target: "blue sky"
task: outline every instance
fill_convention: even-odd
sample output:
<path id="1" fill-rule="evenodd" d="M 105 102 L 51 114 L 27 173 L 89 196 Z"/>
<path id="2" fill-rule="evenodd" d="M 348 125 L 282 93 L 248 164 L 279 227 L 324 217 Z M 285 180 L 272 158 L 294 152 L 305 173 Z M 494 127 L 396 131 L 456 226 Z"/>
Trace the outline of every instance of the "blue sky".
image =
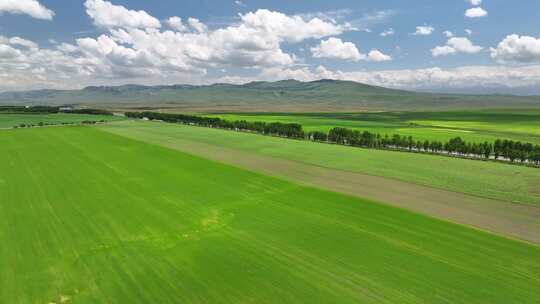
<path id="1" fill-rule="evenodd" d="M 323 78 L 346 79 L 386 86 L 420 90 L 540 92 L 540 28 L 538 20 L 540 1 L 474 0 L 378 0 L 291 1 L 235 0 L 166 0 L 154 1 L 132 0 L 0 0 L 0 90 L 19 90 L 39 88 L 78 88 L 90 85 L 137 83 L 149 84 L 239 82 L 293 78 L 306 81 Z M 417 27 L 423 27 L 423 35 L 415 34 Z M 175 28 L 170 17 L 179 17 Z"/>

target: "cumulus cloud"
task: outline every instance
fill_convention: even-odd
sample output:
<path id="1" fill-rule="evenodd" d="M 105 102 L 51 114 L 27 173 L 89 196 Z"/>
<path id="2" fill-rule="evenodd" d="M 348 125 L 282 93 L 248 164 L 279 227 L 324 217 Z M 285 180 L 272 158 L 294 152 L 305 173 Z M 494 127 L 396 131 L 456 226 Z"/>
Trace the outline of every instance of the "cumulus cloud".
<path id="1" fill-rule="evenodd" d="M 466 9 L 465 15 L 466 17 L 471 18 L 479 18 L 484 17 L 488 15 L 488 12 L 482 8 L 480 7 L 475 7 L 467 10 Z"/>
<path id="2" fill-rule="evenodd" d="M 251 28 L 263 33 L 271 33 L 277 36 L 281 39 L 292 42 L 298 42 L 310 38 L 321 38 L 333 35 L 337 35 L 351 29 L 348 24 L 340 25 L 331 20 L 325 20 L 315 17 L 308 21 L 299 16 L 289 16 L 282 13 L 264 9 L 260 9 L 255 12 L 250 12 L 241 16 L 242 21 L 245 27 Z"/>
<path id="3" fill-rule="evenodd" d="M 87 14 L 93 19 L 95 25 L 106 28 L 124 27 L 139 28 L 160 28 L 161 24 L 158 19 L 154 18 L 146 12 L 142 10 L 137 11 L 133 10 L 129 10 L 122 6 L 114 5 L 110 2 L 102 0 L 86 0 L 85 5 Z"/>
<path id="4" fill-rule="evenodd" d="M 395 34 L 395 30 L 392 28 L 390 28 L 380 33 L 380 36 L 383 37 L 391 36 Z"/>
<path id="5" fill-rule="evenodd" d="M 468 38 L 462 37 L 453 37 L 448 40 L 446 45 L 442 46 L 438 46 L 431 50 L 433 56 L 435 57 L 455 54 L 460 53 L 473 54 L 478 53 L 484 49 L 479 46 L 474 45 Z"/>
<path id="6" fill-rule="evenodd" d="M 467 0 L 467 3 L 468 1 L 471 5 L 475 6 L 478 6 L 482 4 L 482 0 Z"/>
<path id="7" fill-rule="evenodd" d="M 540 62 L 540 39 L 528 36 L 521 36 L 514 34 L 508 36 L 502 41 L 498 45 L 496 48 L 491 48 L 491 57 L 500 62 L 530 63 L 535 62 Z"/>
<path id="8" fill-rule="evenodd" d="M 236 23 L 216 29 L 209 29 L 206 24 L 195 18 L 189 18 L 184 22 L 180 17 L 172 17 L 166 20 L 168 30 L 162 30 L 160 21 L 143 11 L 136 11 L 102 0 L 87 0 L 85 4 L 87 13 L 96 25 L 107 31 L 98 37 L 84 37 L 72 42 L 64 42 L 54 45 L 52 49 L 40 49 L 37 44 L 19 37 L 0 37 L 0 56 L 5 59 L 0 63 L 0 73 L 12 74 L 13 78 L 9 82 L 0 83 L 0 88 L 15 87 L 14 81 L 19 80 L 18 85 L 22 87 L 51 86 L 56 87 L 72 85 L 103 83 L 111 84 L 141 79 L 148 83 L 161 83 L 173 81 L 190 82 L 200 81 L 207 74 L 209 69 L 217 70 L 230 67 L 241 68 L 251 71 L 267 69 L 271 67 L 291 67 L 300 62 L 296 55 L 282 50 L 283 43 L 296 43 L 309 39 L 318 39 L 352 30 L 349 25 L 314 17 L 310 19 L 300 16 L 290 15 L 268 10 L 259 10 L 241 15 Z M 379 58 L 373 53 L 372 58 Z"/>
<path id="9" fill-rule="evenodd" d="M 55 14 L 53 11 L 47 8 L 41 4 L 36 0 L 2 0 L 0 3 L 0 14 L 4 12 L 14 14 L 25 14 L 37 19 L 52 20 Z"/>
<path id="10" fill-rule="evenodd" d="M 195 18 L 189 18 L 188 20 L 188 24 L 189 24 L 191 28 L 200 33 L 203 33 L 207 31 L 208 30 L 207 26 Z"/>
<path id="11" fill-rule="evenodd" d="M 354 43 L 348 42 L 343 42 L 341 39 L 332 37 L 327 40 L 321 41 L 319 45 L 310 49 L 314 58 L 331 58 L 347 60 L 356 61 L 360 60 L 365 59 L 365 55 L 361 54 Z"/>
<path id="12" fill-rule="evenodd" d="M 435 30 L 436 29 L 432 26 L 428 25 L 424 25 L 422 26 L 417 26 L 416 29 L 416 31 L 411 35 L 427 36 L 432 34 Z"/>
<path id="13" fill-rule="evenodd" d="M 167 19 L 166 23 L 168 24 L 170 28 L 177 31 L 182 32 L 187 30 L 187 28 L 183 23 L 182 19 L 179 17 L 175 16 Z"/>
<path id="14" fill-rule="evenodd" d="M 337 76 L 341 79 L 357 81 L 375 85 L 397 88 L 412 89 L 451 88 L 497 87 L 512 88 L 527 86 L 540 86 L 540 66 L 514 67 L 492 66 L 466 66 L 452 69 L 444 69 L 437 67 L 425 69 L 399 70 L 374 71 L 341 73 Z"/>
<path id="15" fill-rule="evenodd" d="M 20 51 L 8 45 L 2 44 L 0 44 L 0 58 L 5 59 L 12 59 L 18 57 L 21 53 Z"/>
<path id="16" fill-rule="evenodd" d="M 449 31 L 444 31 L 443 34 L 448 38 L 454 37 L 454 36 L 453 32 Z"/>
<path id="17" fill-rule="evenodd" d="M 330 71 L 323 67 L 312 70 L 306 67 L 295 69 L 272 68 L 264 71 L 259 75 L 253 78 L 236 79 L 236 82 L 246 82 L 254 80 L 264 80 L 295 79 L 303 81 L 311 81 L 321 79 L 349 80 L 372 85 L 394 88 L 413 90 L 454 89 L 479 88 L 483 87 L 516 88 L 530 86 L 540 86 L 540 65 L 533 66 L 513 67 L 491 66 L 467 66 L 449 69 L 435 67 L 423 69 L 414 69 L 346 72 L 338 71 Z"/>
<path id="18" fill-rule="evenodd" d="M 393 88 L 413 90 L 464 89 L 475 89 L 484 87 L 495 88 L 514 88 L 540 86 L 540 65 L 513 67 L 493 66 L 466 66 L 457 68 L 447 69 L 436 67 L 421 69 L 386 70 L 378 71 L 356 71 L 350 72 L 332 71 L 322 66 L 313 69 L 308 67 L 290 68 L 266 68 L 260 74 L 253 77 L 230 77 L 220 78 L 218 82 L 244 83 L 256 80 L 272 81 L 286 79 L 295 79 L 301 81 L 311 81 L 323 79 L 348 80 L 373 85 Z"/>
<path id="19" fill-rule="evenodd" d="M 378 62 L 392 60 L 390 56 L 384 54 L 378 50 L 374 50 L 370 51 L 367 55 L 360 52 L 354 43 L 350 42 L 343 42 L 341 39 L 332 37 L 327 40 L 321 41 L 319 45 L 310 49 L 314 58 L 329 58 L 356 61 L 364 60 L 369 61 Z"/>
<path id="20" fill-rule="evenodd" d="M 59 45 L 58 44 L 57 49 L 65 53 L 73 53 L 77 51 L 78 49 L 76 46 L 68 43 L 63 43 Z"/>
<path id="21" fill-rule="evenodd" d="M 9 43 L 13 45 L 19 45 L 28 48 L 34 49 L 38 47 L 38 46 L 35 42 L 25 39 L 18 37 L 13 37 L 9 39 Z"/>
<path id="22" fill-rule="evenodd" d="M 378 50 L 374 49 L 375 50 L 372 50 L 368 53 L 367 58 L 368 61 L 376 62 L 391 61 L 392 59 L 392 57 L 383 53 Z"/>
<path id="23" fill-rule="evenodd" d="M 218 28 L 209 28 L 201 20 L 172 17 L 166 20 L 167 29 L 161 29 L 160 21 L 143 11 L 136 11 L 102 0 L 86 0 L 87 12 L 97 26 L 104 28 L 105 32 L 97 37 L 87 37 L 55 45 L 50 49 L 43 49 L 35 42 L 19 37 L 0 37 L 0 89 L 23 89 L 41 87 L 73 87 L 92 84 L 118 84 L 140 80 L 148 84 L 179 82 L 200 83 L 212 80 L 207 71 L 226 69 L 241 68 L 253 77 L 228 77 L 222 81 L 274 80 L 292 78 L 305 81 L 327 78 L 358 81 L 376 85 L 411 89 L 433 87 L 457 87 L 485 85 L 517 86 L 540 85 L 540 66 L 480 66 L 451 69 L 435 68 L 412 70 L 364 71 L 349 72 L 333 71 L 321 66 L 315 68 L 302 65 L 302 60 L 282 49 L 284 45 L 317 39 L 322 41 L 311 50 L 313 56 L 355 61 L 385 61 L 393 58 L 375 49 L 365 53 L 352 43 L 333 37 L 354 29 L 351 25 L 326 18 L 290 15 L 268 10 L 259 10 L 241 15 L 236 23 Z M 540 61 L 539 40 L 532 37 L 511 35 L 501 42 L 498 47 L 491 50 L 492 57 L 501 62 L 530 63 Z M 479 52 L 483 49 L 464 37 L 449 37 L 448 42 L 437 51 L 439 56 L 446 54 Z M 427 24 L 417 29 L 418 35 L 430 35 L 435 29 Z"/>
<path id="24" fill-rule="evenodd" d="M 77 58 L 70 56 L 58 49 L 53 50 L 47 49 L 41 49 L 37 43 L 18 37 L 6 37 L 0 36 L 0 89 L 19 89 L 31 87 L 56 87 L 76 77 L 79 81 L 83 77 L 89 75 L 85 67 Z M 2 75 L 8 75 L 3 78 Z"/>

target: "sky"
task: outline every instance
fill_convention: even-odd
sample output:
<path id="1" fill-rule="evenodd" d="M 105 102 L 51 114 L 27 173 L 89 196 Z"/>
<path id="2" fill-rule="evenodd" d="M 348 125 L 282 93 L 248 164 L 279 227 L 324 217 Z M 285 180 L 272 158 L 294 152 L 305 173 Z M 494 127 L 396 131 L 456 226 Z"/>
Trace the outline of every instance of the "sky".
<path id="1" fill-rule="evenodd" d="M 349 80 L 388 87 L 423 91 L 540 94 L 540 1 L 476 0 L 297 0 L 159 0 L 0 0 L 0 91 L 40 89 L 77 89 L 91 85 L 240 83 L 289 79 L 308 81 L 323 79 Z"/>

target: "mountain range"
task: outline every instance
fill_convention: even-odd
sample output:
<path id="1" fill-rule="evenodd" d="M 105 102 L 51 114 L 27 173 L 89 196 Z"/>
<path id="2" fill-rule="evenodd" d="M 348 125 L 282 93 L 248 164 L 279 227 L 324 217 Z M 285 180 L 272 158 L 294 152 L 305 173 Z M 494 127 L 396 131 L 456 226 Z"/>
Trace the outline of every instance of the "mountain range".
<path id="1" fill-rule="evenodd" d="M 452 110 L 477 108 L 540 108 L 540 97 L 536 96 L 444 94 L 414 92 L 373 86 L 349 81 L 327 80 L 304 82 L 293 80 L 285 80 L 274 82 L 255 82 L 239 85 L 229 84 L 197 85 L 173 85 L 151 86 L 135 85 L 87 87 L 80 90 L 40 90 L 0 93 L 0 105 L 61 105 L 65 104 L 112 108 L 175 108 L 192 111 L 352 111 L 375 110 L 438 110 L 445 109 Z"/>

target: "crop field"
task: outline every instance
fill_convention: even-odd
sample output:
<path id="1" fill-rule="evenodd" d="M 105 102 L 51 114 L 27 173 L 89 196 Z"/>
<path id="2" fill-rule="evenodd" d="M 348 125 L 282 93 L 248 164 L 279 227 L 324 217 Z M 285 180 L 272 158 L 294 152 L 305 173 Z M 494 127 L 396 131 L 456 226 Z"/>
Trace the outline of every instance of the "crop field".
<path id="1" fill-rule="evenodd" d="M 32 124 L 36 125 L 41 122 L 46 123 L 52 124 L 71 123 L 79 123 L 86 120 L 90 120 L 97 121 L 101 120 L 112 121 L 116 121 L 124 119 L 124 118 L 116 116 L 95 115 L 77 114 L 0 114 L 0 128 L 11 128 L 15 126 L 19 126 L 21 124 Z"/>
<path id="2" fill-rule="evenodd" d="M 516 241 L 369 201 L 303 186 L 225 165 L 170 149 L 116 135 L 91 127 L 60 127 L 0 131 L 0 212 L 3 218 L 0 227 L 0 300 L 7 303 L 340 303 L 540 303 L 540 247 Z"/>
<path id="3" fill-rule="evenodd" d="M 479 142 L 488 141 L 493 142 L 498 138 L 515 140 L 540 144 L 540 111 L 536 110 L 527 111 L 521 110 L 485 110 L 481 111 L 455 112 L 389 112 L 345 113 L 291 114 L 292 113 L 260 114 L 213 114 L 209 115 L 231 120 L 238 120 L 301 123 L 307 131 L 318 130 L 327 131 L 335 127 L 342 127 L 386 134 L 397 134 L 411 136 L 419 140 L 436 140 L 445 141 L 451 138 L 459 136 L 468 141 Z"/>
<path id="4" fill-rule="evenodd" d="M 227 148 L 233 151 L 246 152 L 303 163 L 320 167 L 384 177 L 477 196 L 523 204 L 540 205 L 540 170 L 536 168 L 509 165 L 499 163 L 460 159 L 421 154 L 373 150 L 293 140 L 213 129 L 162 123 L 151 123 L 135 121 L 125 121 L 101 126 L 105 130 L 156 144 L 179 141 L 186 147 L 191 144 L 202 143 L 218 148 Z"/>

